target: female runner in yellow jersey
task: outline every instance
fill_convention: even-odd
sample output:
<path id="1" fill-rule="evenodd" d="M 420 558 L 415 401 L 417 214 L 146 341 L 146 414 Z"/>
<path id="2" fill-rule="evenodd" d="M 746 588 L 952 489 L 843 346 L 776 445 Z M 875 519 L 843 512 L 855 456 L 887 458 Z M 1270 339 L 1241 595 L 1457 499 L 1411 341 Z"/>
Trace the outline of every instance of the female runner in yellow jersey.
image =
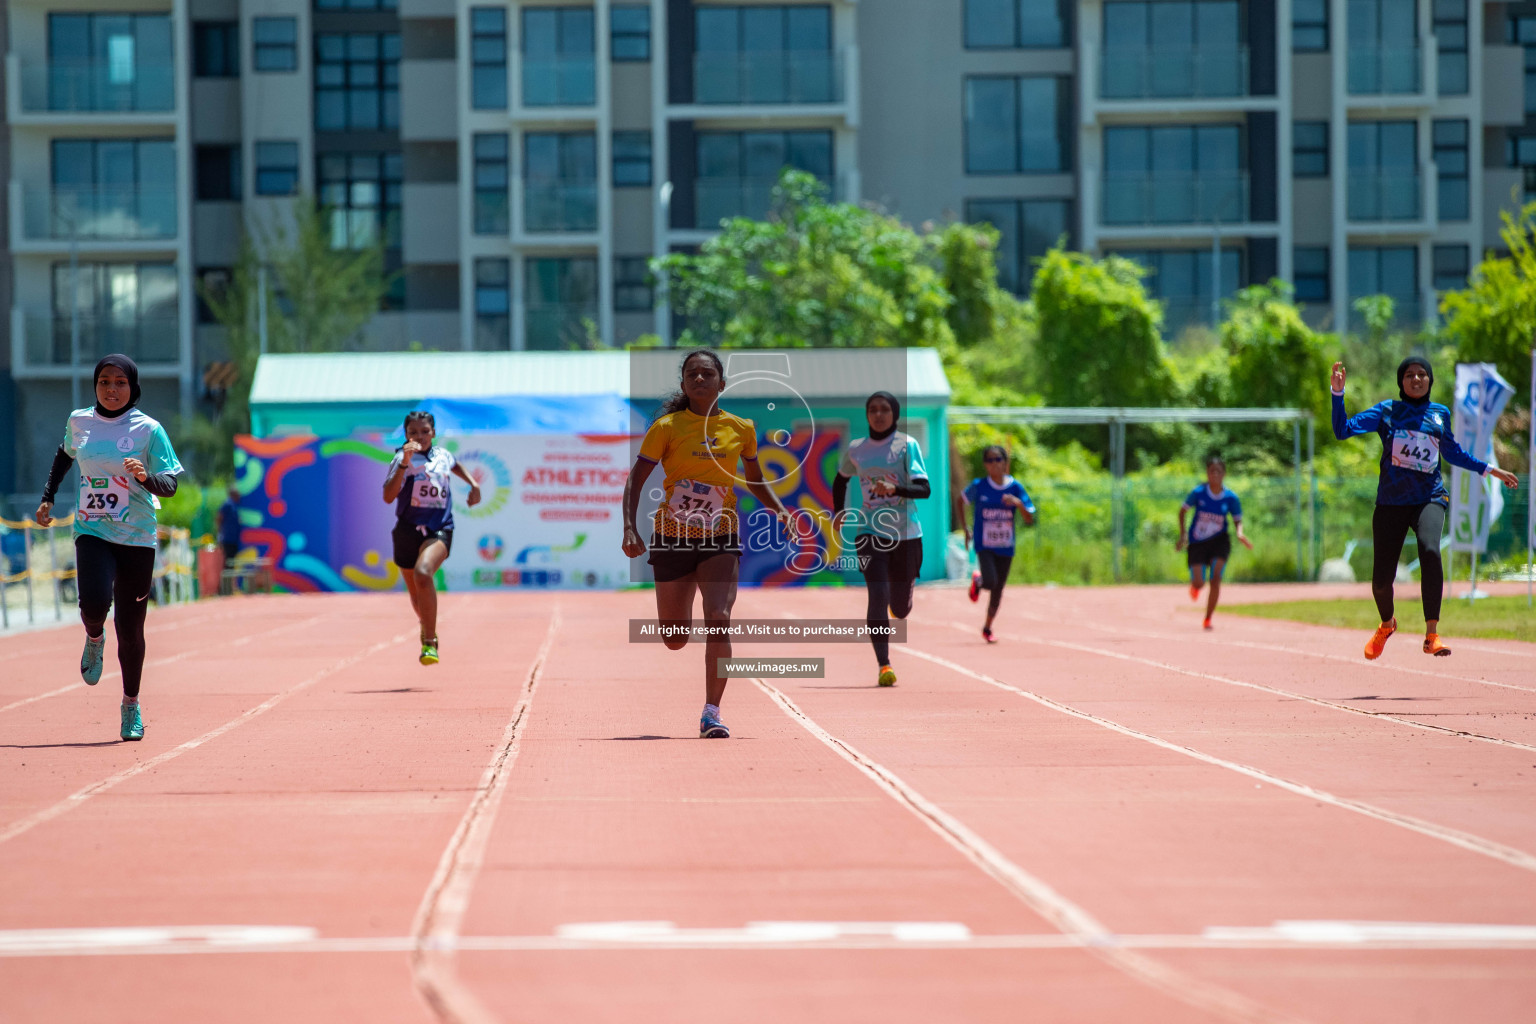
<path id="1" fill-rule="evenodd" d="M 654 568 L 658 617 L 662 629 L 680 630 L 665 637 L 667 648 L 678 651 L 687 644 L 695 591 L 701 592 L 705 625 L 710 629 L 705 644 L 705 704 L 700 723 L 700 738 L 729 738 L 729 729 L 720 721 L 719 708 L 726 684 L 717 659 L 731 657 L 732 646 L 727 632 L 738 587 L 741 548 L 735 485 L 740 482 L 784 523 L 789 515 L 777 496 L 767 487 L 757 460 L 757 437 L 754 422 L 722 411 L 715 405 L 726 384 L 720 357 L 707 349 L 687 353 L 681 366 L 681 390 L 663 403 L 659 416 L 647 430 L 625 488 L 623 551 L 632 559 L 648 551 L 636 526 L 639 498 L 658 462 L 665 472 L 665 497 L 657 512 L 648 561 Z"/>

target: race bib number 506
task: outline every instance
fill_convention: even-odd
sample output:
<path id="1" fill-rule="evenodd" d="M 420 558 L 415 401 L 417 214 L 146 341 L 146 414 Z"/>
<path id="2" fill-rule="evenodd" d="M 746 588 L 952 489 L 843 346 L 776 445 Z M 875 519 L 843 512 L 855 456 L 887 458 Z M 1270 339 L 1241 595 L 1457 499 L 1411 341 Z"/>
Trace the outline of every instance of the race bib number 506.
<path id="1" fill-rule="evenodd" d="M 1391 462 L 1393 466 L 1423 473 L 1432 473 L 1438 469 L 1440 454 L 1438 437 L 1419 431 L 1400 429 L 1394 431 L 1391 448 Z"/>
<path id="2" fill-rule="evenodd" d="M 423 508 L 444 508 L 447 504 L 449 489 L 446 482 L 437 480 L 430 477 L 418 477 L 415 481 L 411 501 L 412 507 Z"/>

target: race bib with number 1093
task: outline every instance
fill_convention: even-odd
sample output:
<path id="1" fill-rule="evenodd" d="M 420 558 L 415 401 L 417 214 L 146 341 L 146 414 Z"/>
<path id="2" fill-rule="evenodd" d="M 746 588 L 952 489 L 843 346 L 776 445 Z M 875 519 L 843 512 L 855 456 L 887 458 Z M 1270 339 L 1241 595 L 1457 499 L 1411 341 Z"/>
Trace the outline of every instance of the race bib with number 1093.
<path id="1" fill-rule="evenodd" d="M 1439 440 L 1435 436 L 1419 431 L 1400 429 L 1394 431 L 1391 446 L 1391 462 L 1393 466 L 1424 473 L 1434 473 L 1438 468 L 1440 456 Z"/>
<path id="2" fill-rule="evenodd" d="M 1014 545 L 1014 522 L 1011 508 L 1008 508 L 1008 518 L 996 517 L 984 518 L 982 524 L 982 542 L 984 547 L 991 548 L 1008 548 Z"/>

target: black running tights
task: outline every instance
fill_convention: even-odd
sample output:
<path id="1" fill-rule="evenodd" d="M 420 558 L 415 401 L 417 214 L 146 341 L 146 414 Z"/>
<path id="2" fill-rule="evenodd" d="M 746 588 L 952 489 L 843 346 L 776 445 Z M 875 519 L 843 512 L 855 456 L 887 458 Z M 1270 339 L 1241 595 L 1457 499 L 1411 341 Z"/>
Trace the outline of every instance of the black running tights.
<path id="1" fill-rule="evenodd" d="M 88 637 L 102 637 L 107 616 L 115 602 L 114 622 L 124 695 L 135 698 L 139 693 L 145 652 L 144 627 L 156 555 L 155 548 L 114 544 L 93 536 L 82 535 L 75 537 L 78 596 L 81 615 Z"/>
<path id="2" fill-rule="evenodd" d="M 994 617 L 1000 604 L 1002 593 L 1010 573 L 1013 556 L 999 554 L 979 547 L 976 552 L 981 577 L 980 588 L 989 592 L 988 611 L 989 618 Z"/>
<path id="3" fill-rule="evenodd" d="M 1374 546 L 1372 588 L 1381 622 L 1390 622 L 1394 615 L 1393 587 L 1400 555 L 1409 529 L 1416 535 L 1420 568 L 1423 612 L 1426 620 L 1439 620 L 1443 586 L 1443 570 L 1440 548 L 1446 515 L 1445 508 L 1435 501 L 1419 505 L 1376 505 L 1372 525 Z"/>
<path id="4" fill-rule="evenodd" d="M 886 538 L 863 533 L 856 539 L 856 551 L 861 563 L 867 586 L 867 624 L 873 630 L 890 625 L 890 616 L 904 620 L 912 609 L 915 583 L 922 565 L 922 540 L 917 538 L 893 542 Z M 889 636 L 872 633 L 870 638 L 878 664 L 883 666 L 889 664 Z"/>

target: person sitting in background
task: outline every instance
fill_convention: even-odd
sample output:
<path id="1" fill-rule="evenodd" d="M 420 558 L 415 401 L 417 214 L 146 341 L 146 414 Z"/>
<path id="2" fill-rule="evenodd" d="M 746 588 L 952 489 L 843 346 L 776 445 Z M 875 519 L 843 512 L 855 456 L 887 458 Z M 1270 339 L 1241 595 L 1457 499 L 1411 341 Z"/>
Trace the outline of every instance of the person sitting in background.
<path id="1" fill-rule="evenodd" d="M 237 502 L 240 495 L 236 487 L 232 486 L 228 489 L 226 501 L 218 508 L 216 525 L 218 540 L 226 565 L 234 561 L 240 549 L 241 527 Z"/>

